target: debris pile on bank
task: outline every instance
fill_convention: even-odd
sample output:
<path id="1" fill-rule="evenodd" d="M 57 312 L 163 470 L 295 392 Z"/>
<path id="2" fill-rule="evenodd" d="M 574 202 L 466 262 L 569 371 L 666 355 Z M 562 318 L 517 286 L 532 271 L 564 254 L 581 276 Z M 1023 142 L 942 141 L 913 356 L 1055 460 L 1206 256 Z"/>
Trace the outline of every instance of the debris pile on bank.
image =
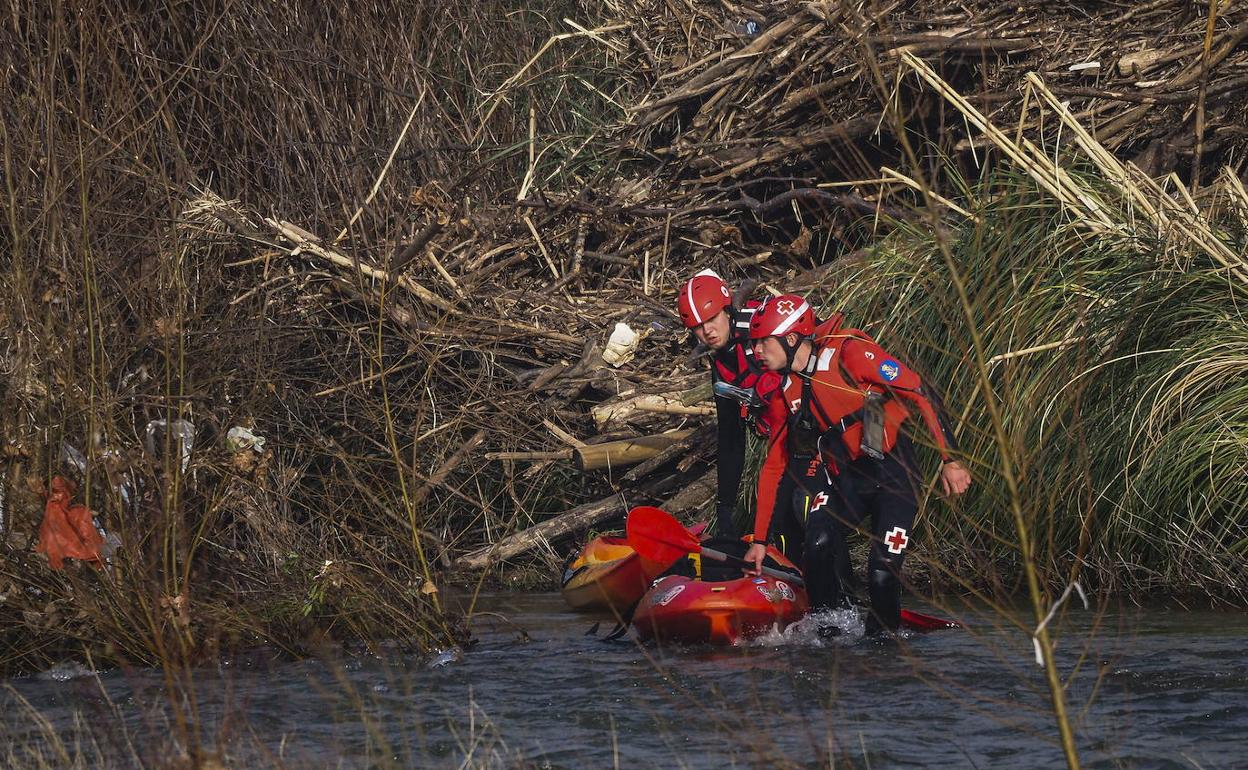
<path id="1" fill-rule="evenodd" d="M 1032 71 L 1108 152 L 1154 176 L 1173 172 L 1198 205 L 1243 173 L 1248 12 L 1237 5 L 1206 24 L 1203 6 L 1172 0 L 1136 5 L 934 3 L 893 5 L 881 12 L 830 3 L 646 3 L 593 5 L 598 19 L 558 22 L 466 4 L 421 33 L 423 68 L 397 54 L 413 45 L 392 23 L 412 8 L 364 4 L 350 18 L 306 18 L 279 6 L 249 15 L 170 7 L 168 28 L 145 35 L 125 13 L 101 6 L 98 26 L 83 32 L 79 18 L 32 17 L 11 32 L 18 58 L 7 68 L 6 157 L 45 159 L 9 168 L 12 253 L 0 313 L 10 337 L 4 352 L 5 495 L 0 501 L 0 618 L 49 639 L 79 575 L 45 575 L 30 550 L 42 505 L 23 479 L 67 473 L 63 444 L 86 458 L 77 479 L 90 507 L 122 542 L 114 558 L 122 589 L 154 599 L 132 613 L 191 652 L 258 636 L 303 649 L 410 617 L 412 639 L 441 635 L 437 584 L 445 570 L 558 558 L 566 539 L 619 518 L 628 504 L 656 503 L 690 516 L 712 497 L 715 449 L 704 363 L 675 317 L 675 289 L 697 269 L 711 267 L 747 291 L 826 291 L 837 268 L 854 269 L 863 247 L 898 224 L 927 228 L 924 187 L 942 217 L 956 217 L 965 183 L 999 164 L 1003 150 L 902 61 L 914 55 L 996 124 L 1059 155 L 1072 137 L 1025 79 Z M 146 430 L 158 420 L 194 426 L 186 467 L 171 435 L 147 447 Z M 81 43 L 77 69 L 60 66 L 44 44 L 47 27 Z M 308 24 L 327 31 L 298 53 L 269 43 Z M 47 92 L 48 73 L 114 73 Z M 163 83 L 160 120 L 132 83 Z M 229 443 L 235 427 L 266 439 L 262 448 Z M 104 635 L 144 648 L 121 626 Z M 163 63 L 186 62 L 173 78 Z"/>

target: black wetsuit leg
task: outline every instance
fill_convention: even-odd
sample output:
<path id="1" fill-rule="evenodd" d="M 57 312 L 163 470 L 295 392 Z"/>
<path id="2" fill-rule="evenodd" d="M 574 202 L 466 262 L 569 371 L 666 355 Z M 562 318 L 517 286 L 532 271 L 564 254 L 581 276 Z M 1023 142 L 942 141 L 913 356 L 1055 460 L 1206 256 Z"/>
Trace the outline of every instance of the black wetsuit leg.
<path id="1" fill-rule="evenodd" d="M 806 494 L 795 480 L 792 474 L 787 472 L 782 475 L 777 491 L 775 507 L 768 533 L 768 541 L 784 554 L 792 563 L 800 566 L 804 541 L 805 519 L 805 508 L 800 505 Z"/>
<path id="2" fill-rule="evenodd" d="M 791 467 L 799 476 L 794 486 L 791 508 L 801 521 L 803 539 L 799 562 L 803 571 L 812 611 L 842 607 L 845 595 L 843 580 L 849 569 L 849 555 L 844 521 L 847 507 L 839 477 L 835 479 L 829 476 L 822 462 L 816 459 Z"/>
<path id="3" fill-rule="evenodd" d="M 870 516 L 870 548 L 867 566 L 867 581 L 872 610 L 868 618 L 868 632 L 875 632 L 882 628 L 895 631 L 900 623 L 901 572 L 917 508 L 913 451 L 911 441 L 903 434 L 893 449 L 881 461 L 863 457 L 850 463 L 849 472 L 864 508 L 856 523 L 860 523 Z"/>

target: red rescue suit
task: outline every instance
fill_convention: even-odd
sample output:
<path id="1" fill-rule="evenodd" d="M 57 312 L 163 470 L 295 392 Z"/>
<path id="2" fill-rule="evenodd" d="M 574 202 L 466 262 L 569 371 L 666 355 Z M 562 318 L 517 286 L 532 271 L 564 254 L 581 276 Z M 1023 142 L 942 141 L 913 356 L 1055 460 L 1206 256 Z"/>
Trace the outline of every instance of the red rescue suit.
<path id="1" fill-rule="evenodd" d="M 814 348 L 804 372 L 792 372 L 783 380 L 783 389 L 768 400 L 764 422 L 771 427 L 768 450 L 759 476 L 754 534 L 756 541 L 766 540 L 772 515 L 776 506 L 776 491 L 790 460 L 789 435 L 796 417 L 802 409 L 804 393 L 810 393 L 811 402 L 808 407 L 824 441 L 834 440 L 837 433 L 850 460 L 861 457 L 862 411 L 869 393 L 884 395 L 884 453 L 890 452 L 896 445 L 901 428 L 909 416 L 906 401 L 917 408 L 944 459 L 948 459 L 951 437 L 942 424 L 932 403 L 924 393 L 919 376 L 859 330 L 834 328 L 839 320 L 838 316 L 817 329 Z M 829 465 L 827 471 L 834 476 L 838 469 Z M 829 452 L 823 453 L 826 464 Z"/>
<path id="2" fill-rule="evenodd" d="M 745 430 L 748 423 L 753 423 L 758 430 L 766 435 L 763 415 L 751 415 L 746 408 L 732 399 L 716 396 L 718 455 L 717 465 L 716 534 L 720 536 L 735 536 L 732 520 L 745 461 Z M 748 336 L 750 320 L 758 303 L 750 300 L 740 309 L 728 308 L 731 338 L 729 343 L 712 357 L 711 374 L 712 383 L 721 381 L 744 388 L 754 388 L 764 400 L 779 388 L 780 378 L 778 374 L 762 370 L 755 360 Z"/>

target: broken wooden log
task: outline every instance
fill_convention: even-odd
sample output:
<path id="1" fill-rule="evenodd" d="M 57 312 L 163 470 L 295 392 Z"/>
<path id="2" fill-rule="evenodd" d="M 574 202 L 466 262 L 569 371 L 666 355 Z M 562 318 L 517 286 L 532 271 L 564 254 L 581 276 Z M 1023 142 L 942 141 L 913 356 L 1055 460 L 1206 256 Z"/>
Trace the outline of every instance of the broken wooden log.
<path id="1" fill-rule="evenodd" d="M 525 552 L 543 543 L 587 529 L 604 520 L 624 512 L 623 502 L 619 494 L 610 496 L 579 506 L 521 531 L 505 537 L 494 544 L 469 553 L 459 558 L 455 564 L 456 569 L 471 570 L 483 569 L 498 561 L 503 561 Z"/>
<path id="2" fill-rule="evenodd" d="M 612 422 L 624 419 L 637 412 L 646 412 L 693 416 L 714 414 L 714 407 L 709 405 L 687 405 L 682 403 L 678 394 L 663 395 L 659 394 L 644 394 L 626 400 L 601 404 L 592 408 L 591 413 L 596 426 L 600 429 Z"/>
<path id="3" fill-rule="evenodd" d="M 607 468 L 617 468 L 638 463 L 650 458 L 690 435 L 694 431 L 685 429 L 615 441 L 587 445 L 573 449 L 573 459 L 578 469 L 583 471 Z"/>
<path id="4" fill-rule="evenodd" d="M 680 456 L 689 454 L 692 449 L 703 446 L 716 440 L 716 425 L 708 424 L 690 433 L 690 435 L 672 444 L 660 452 L 638 464 L 628 471 L 622 478 L 623 483 L 632 483 L 640 480 L 649 474 Z"/>
<path id="5" fill-rule="evenodd" d="M 491 545 L 480 548 L 461 557 L 455 563 L 455 569 L 468 571 L 485 569 L 498 562 L 515 557 L 543 544 L 574 535 L 610 519 L 622 516 L 626 511 L 623 495 L 615 494 L 574 508 L 504 538 Z M 672 513 L 683 513 L 698 507 L 715 494 L 716 472 L 712 469 L 693 481 L 682 486 L 680 491 L 659 506 Z"/>

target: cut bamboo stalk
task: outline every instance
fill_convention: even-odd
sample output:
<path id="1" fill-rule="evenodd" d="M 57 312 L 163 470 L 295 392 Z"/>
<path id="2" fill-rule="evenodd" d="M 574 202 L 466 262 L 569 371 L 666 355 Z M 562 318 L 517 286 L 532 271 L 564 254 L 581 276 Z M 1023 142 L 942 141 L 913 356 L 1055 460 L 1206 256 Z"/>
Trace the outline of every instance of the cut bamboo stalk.
<path id="1" fill-rule="evenodd" d="M 578 469 L 583 471 L 607 468 L 617 468 L 639 463 L 656 455 L 693 432 L 690 428 L 658 434 L 577 447 L 573 449 L 573 459 Z"/>
<path id="2" fill-rule="evenodd" d="M 716 410 L 713 405 L 701 405 L 693 406 L 665 403 L 660 404 L 646 403 L 640 403 L 636 406 L 637 411 L 653 413 L 671 414 L 681 416 L 707 416 L 715 414 Z"/>
<path id="3" fill-rule="evenodd" d="M 675 394 L 664 395 L 654 394 L 647 394 L 633 397 L 623 401 L 618 401 L 601 404 L 592 408 L 591 413 L 596 426 L 600 429 L 612 422 L 622 420 L 637 412 L 654 412 L 689 416 L 711 414 L 715 411 L 711 406 L 690 406 L 682 403 L 679 396 Z"/>
<path id="4" fill-rule="evenodd" d="M 572 459 L 572 449 L 555 451 L 515 451 L 493 452 L 485 454 L 486 460 L 538 461 L 565 460 Z"/>
<path id="5" fill-rule="evenodd" d="M 1010 351 L 994 356 L 986 362 L 990 365 L 1002 361 L 1037 353 L 1061 348 L 1088 340 L 1083 336 L 1072 336 L 1056 342 L 1047 343 L 1018 350 Z"/>
<path id="6" fill-rule="evenodd" d="M 530 218 L 526 216 L 522 218 L 530 231 L 553 276 L 557 282 L 561 276 L 543 242 L 534 224 Z"/>
<path id="7" fill-rule="evenodd" d="M 578 439 L 552 422 L 548 419 L 543 419 L 543 424 L 555 437 L 574 448 L 586 446 L 585 442 Z"/>
<path id="8" fill-rule="evenodd" d="M 880 172 L 891 180 L 894 180 L 921 192 L 923 187 L 912 178 L 886 166 L 880 166 Z M 978 217 L 950 200 L 933 192 L 929 192 L 933 199 L 950 209 L 969 219 L 979 221 Z"/>
<path id="9" fill-rule="evenodd" d="M 323 246 L 318 237 L 287 221 L 272 219 L 264 220 L 295 246 L 290 252 L 291 256 L 296 256 L 301 252 L 311 253 L 340 267 L 374 279 L 397 285 L 408 291 L 422 301 L 435 306 L 451 315 L 460 315 L 459 311 L 446 300 L 418 283 L 405 276 L 394 276 L 384 271 L 347 256 L 333 249 Z"/>

